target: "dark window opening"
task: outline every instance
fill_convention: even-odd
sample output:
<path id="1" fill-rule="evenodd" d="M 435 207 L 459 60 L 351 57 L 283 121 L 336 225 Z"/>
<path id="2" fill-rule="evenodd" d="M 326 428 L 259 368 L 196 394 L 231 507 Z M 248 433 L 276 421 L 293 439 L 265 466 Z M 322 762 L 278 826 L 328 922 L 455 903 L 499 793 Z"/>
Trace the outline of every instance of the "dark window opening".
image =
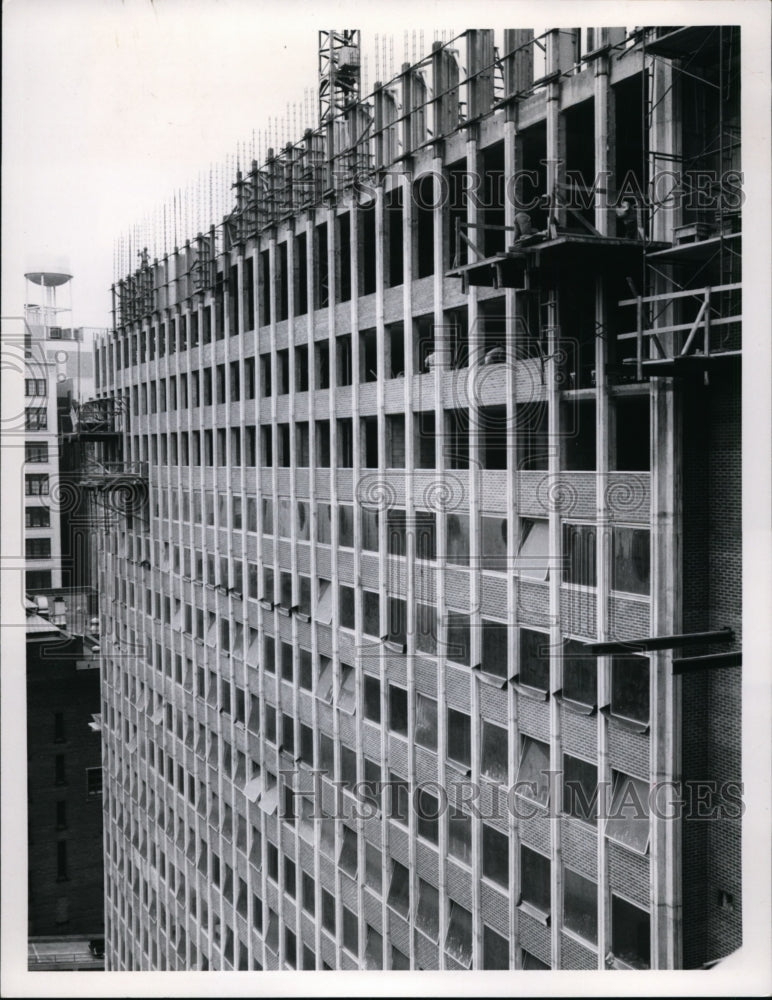
<path id="1" fill-rule="evenodd" d="M 308 373 L 308 349 L 307 345 L 302 345 L 295 348 L 295 388 L 296 392 L 304 392 L 308 391 L 309 384 Z"/>
<path id="2" fill-rule="evenodd" d="M 614 657 L 612 661 L 611 680 L 611 712 L 615 715 L 645 724 L 649 722 L 650 674 L 649 660 L 645 657 Z"/>
<path id="3" fill-rule="evenodd" d="M 351 224 L 349 212 L 337 217 L 338 237 L 338 242 L 336 254 L 336 259 L 338 266 L 337 302 L 349 301 L 351 297 Z"/>
<path id="4" fill-rule="evenodd" d="M 483 469 L 507 469 L 508 432 L 508 423 L 506 411 L 506 406 L 488 406 L 479 408 L 479 443 L 481 464 Z"/>
<path id="5" fill-rule="evenodd" d="M 434 183 L 434 176 L 430 174 L 419 179 L 413 186 L 415 229 L 416 238 L 415 243 L 415 277 L 419 279 L 434 274 L 434 204 L 435 200 Z"/>
<path id="6" fill-rule="evenodd" d="M 404 468 L 406 455 L 405 428 L 405 416 L 402 414 L 386 415 L 386 468 Z"/>
<path id="7" fill-rule="evenodd" d="M 612 530 L 612 590 L 643 595 L 648 595 L 650 591 L 650 534 L 647 529 L 643 529 L 615 526 Z"/>
<path id="8" fill-rule="evenodd" d="M 339 468 L 351 468 L 353 465 L 353 426 L 351 418 L 342 418 L 337 420 L 337 429 L 338 433 L 337 448 L 337 464 Z"/>
<path id="9" fill-rule="evenodd" d="M 384 221 L 386 232 L 386 241 L 388 252 L 385 256 L 386 271 L 385 276 L 385 286 L 390 287 L 398 286 L 403 283 L 403 224 L 402 189 L 398 186 L 387 193 L 385 198 L 384 215 Z"/>
<path id="10" fill-rule="evenodd" d="M 359 381 L 363 383 L 378 381 L 378 358 L 376 329 L 372 328 L 359 333 L 359 364 L 360 368 Z"/>
<path id="11" fill-rule="evenodd" d="M 563 467 L 570 471 L 594 471 L 596 466 L 596 443 L 595 402 L 572 400 L 563 402 L 560 407 L 562 427 L 561 438 L 563 446 Z"/>
<path id="12" fill-rule="evenodd" d="M 276 356 L 277 362 L 277 389 L 278 395 L 288 394 L 290 390 L 289 375 L 289 353 L 288 349 L 278 350 Z"/>
<path id="13" fill-rule="evenodd" d="M 321 390 L 330 388 L 330 353 L 328 341 L 320 341 L 315 344 L 316 376 L 316 388 Z"/>
<path id="14" fill-rule="evenodd" d="M 329 420 L 323 420 L 321 421 L 316 421 L 315 430 L 316 463 L 318 467 L 326 468 L 330 466 L 330 424 Z"/>
<path id="15" fill-rule="evenodd" d="M 315 305 L 317 309 L 327 307 L 329 303 L 329 274 L 328 251 L 327 224 L 324 223 L 316 227 L 315 252 L 315 259 L 316 283 L 315 292 L 316 298 Z"/>
<path id="16" fill-rule="evenodd" d="M 391 379 L 405 376 L 404 326 L 403 323 L 397 323 L 387 326 L 386 331 L 387 369 Z"/>
<path id="17" fill-rule="evenodd" d="M 420 411 L 415 414 L 415 459 L 417 467 L 423 469 L 434 469 L 436 465 L 436 433 L 435 412 Z"/>
<path id="18" fill-rule="evenodd" d="M 564 753 L 563 758 L 563 813 L 594 824 L 597 822 L 598 800 L 598 792 L 597 765 L 585 761 Z"/>
<path id="19" fill-rule="evenodd" d="M 650 917 L 649 913 L 612 894 L 611 898 L 612 950 L 614 955 L 633 968 L 647 970 L 650 966 Z"/>
<path id="20" fill-rule="evenodd" d="M 563 653 L 563 682 L 562 689 L 564 697 L 588 706 L 595 706 L 597 702 L 597 657 L 587 654 L 585 644 L 577 640 L 567 639 L 564 644 Z"/>
<path id="21" fill-rule="evenodd" d="M 445 410 L 446 432 L 446 448 L 445 459 L 448 469 L 465 469 L 469 467 L 469 412 L 465 409 Z"/>
<path id="22" fill-rule="evenodd" d="M 359 230 L 360 234 L 359 257 L 361 276 L 360 294 L 365 295 L 374 293 L 376 289 L 376 238 L 375 215 L 375 203 L 359 208 Z"/>
<path id="23" fill-rule="evenodd" d="M 478 216 L 480 227 L 477 231 L 477 235 L 483 238 L 477 243 L 486 258 L 503 252 L 506 244 L 504 228 L 504 142 L 502 141 L 482 150 L 480 158 L 482 171 L 481 200 L 481 209 Z"/>
<path id="24" fill-rule="evenodd" d="M 376 416 L 360 417 L 362 460 L 362 466 L 365 468 L 378 468 L 378 420 Z"/>
<path id="25" fill-rule="evenodd" d="M 434 323 L 432 314 L 413 319 L 413 356 L 414 370 L 416 374 L 431 373 L 440 362 L 440 358 L 435 352 Z"/>
<path id="26" fill-rule="evenodd" d="M 618 471 L 650 471 L 650 405 L 648 396 L 621 398 L 614 401 L 615 430 L 615 438 L 613 454 L 613 468 Z"/>
<path id="27" fill-rule="evenodd" d="M 289 287 L 288 262 L 288 250 L 286 241 L 278 244 L 275 260 L 276 274 L 276 301 L 277 321 L 282 321 L 288 319 Z"/>
<path id="28" fill-rule="evenodd" d="M 336 384 L 339 386 L 347 386 L 352 384 L 352 346 L 350 334 L 341 335 L 336 338 Z"/>
<path id="29" fill-rule="evenodd" d="M 308 307 L 307 281 L 308 277 L 307 258 L 307 236 L 305 232 L 295 236 L 294 251 L 294 315 L 303 315 L 307 313 Z"/>
<path id="30" fill-rule="evenodd" d="M 447 259 L 449 268 L 459 267 L 467 263 L 467 249 L 464 240 L 460 237 L 460 233 L 467 235 L 465 226 L 467 214 L 467 196 L 468 178 L 465 157 L 449 165 L 446 169 L 447 190 L 448 232 L 448 250 Z"/>

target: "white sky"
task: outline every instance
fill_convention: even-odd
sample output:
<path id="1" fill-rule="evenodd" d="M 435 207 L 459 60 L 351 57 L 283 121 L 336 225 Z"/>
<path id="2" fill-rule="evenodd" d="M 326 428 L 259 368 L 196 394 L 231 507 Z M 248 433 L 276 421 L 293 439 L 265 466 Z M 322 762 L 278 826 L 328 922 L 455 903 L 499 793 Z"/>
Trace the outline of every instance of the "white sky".
<path id="1" fill-rule="evenodd" d="M 214 164 L 222 166 L 238 147 L 287 114 L 287 103 L 302 107 L 308 93 L 312 102 L 311 125 L 316 125 L 317 31 L 329 23 L 362 27 L 363 47 L 371 47 L 376 32 L 394 34 L 394 71 L 404 59 L 404 31 L 425 28 L 427 50 L 438 26 L 466 20 L 470 6 L 460 0 L 431 0 L 420 5 L 421 25 L 416 18 L 416 5 L 405 0 L 379 5 L 348 0 L 327 6 L 296 0 L 3 0 L 3 216 L 2 314 L 21 315 L 28 255 L 51 253 L 68 256 L 74 279 L 72 285 L 75 325 L 108 326 L 115 239 L 154 214 Z M 489 1 L 474 8 L 488 24 L 503 23 L 502 14 L 519 12 L 522 25 L 530 23 L 529 4 Z M 295 141 L 302 136 L 301 124 L 284 132 L 283 141 Z M 366 82 L 370 89 L 377 76 L 371 51 Z"/>

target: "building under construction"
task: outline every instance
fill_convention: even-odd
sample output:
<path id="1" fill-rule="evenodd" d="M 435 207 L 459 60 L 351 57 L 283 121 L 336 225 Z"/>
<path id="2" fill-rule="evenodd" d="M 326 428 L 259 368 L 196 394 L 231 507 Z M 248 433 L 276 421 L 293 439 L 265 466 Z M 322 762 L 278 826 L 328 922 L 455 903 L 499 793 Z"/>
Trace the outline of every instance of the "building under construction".
<path id="1" fill-rule="evenodd" d="M 740 500 L 741 202 L 739 28 L 678 27 L 463 31 L 363 94 L 359 31 L 320 32 L 319 127 L 233 173 L 230 209 L 165 252 L 140 243 L 114 284 L 114 329 L 97 350 L 99 439 L 81 423 L 90 457 L 83 481 L 104 531 L 100 551 L 107 969 L 665 969 L 710 966 L 741 945 L 740 818 Z"/>

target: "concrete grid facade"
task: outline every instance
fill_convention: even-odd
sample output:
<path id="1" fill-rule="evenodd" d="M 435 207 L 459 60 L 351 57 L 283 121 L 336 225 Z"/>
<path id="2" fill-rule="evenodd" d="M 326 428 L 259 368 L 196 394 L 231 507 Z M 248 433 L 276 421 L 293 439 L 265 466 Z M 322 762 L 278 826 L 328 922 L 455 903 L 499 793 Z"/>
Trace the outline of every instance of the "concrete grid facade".
<path id="1" fill-rule="evenodd" d="M 689 210 L 638 212 L 636 225 L 620 234 L 614 206 L 596 191 L 577 217 L 559 196 L 573 171 L 604 178 L 617 196 L 631 173 L 645 192 L 658 155 L 737 169 L 740 147 L 699 155 L 685 117 L 698 107 L 706 131 L 716 108 L 678 72 L 682 62 L 721 74 L 737 136 L 737 31 L 699 28 L 696 43 L 664 29 L 599 29 L 587 38 L 566 30 L 546 32 L 546 75 L 534 82 L 532 32 L 506 32 L 502 81 L 493 68 L 493 32 L 464 32 L 467 78 L 453 78 L 455 61 L 441 45 L 429 56 L 437 100 L 427 105 L 425 77 L 409 66 L 374 98 L 374 130 L 362 140 L 361 106 L 253 172 L 253 201 L 237 178 L 237 211 L 221 226 L 115 285 L 116 330 L 97 350 L 98 395 L 122 399 L 123 426 L 104 450 L 105 468 L 123 468 L 121 504 L 107 503 L 114 477 L 98 491 L 105 530 L 101 560 L 107 969 L 676 968 L 721 957 L 690 937 L 690 905 L 723 955 L 739 943 L 739 827 L 730 823 L 688 840 L 682 823 L 657 816 L 611 819 L 570 792 L 607 786 L 609 804 L 683 777 L 681 742 L 698 779 L 739 721 L 736 670 L 700 673 L 704 699 L 727 712 L 714 744 L 683 700 L 672 649 L 619 657 L 589 654 L 585 644 L 739 625 L 739 606 L 719 588 L 709 611 L 693 624 L 683 567 L 708 585 L 721 551 L 738 570 L 737 518 L 713 552 L 711 529 L 689 543 L 681 523 L 685 503 L 682 449 L 719 447 L 683 436 L 683 374 L 643 368 L 649 361 L 673 362 L 693 325 L 709 350 L 704 314 L 723 316 L 724 351 L 739 346 L 738 273 L 724 246 L 736 237 L 720 203 L 708 224 Z M 541 239 L 510 247 L 521 206 L 503 192 L 522 169 L 542 200 L 528 207 Z M 721 906 L 690 888 L 688 873 L 733 851 L 736 861 L 720 873 Z M 737 386 L 708 365 L 707 391 L 717 431 Z M 696 316 L 704 285 L 731 285 Z M 730 496 L 736 467 L 731 458 L 720 482 Z M 482 178 L 477 196 L 464 191 L 463 175 Z"/>

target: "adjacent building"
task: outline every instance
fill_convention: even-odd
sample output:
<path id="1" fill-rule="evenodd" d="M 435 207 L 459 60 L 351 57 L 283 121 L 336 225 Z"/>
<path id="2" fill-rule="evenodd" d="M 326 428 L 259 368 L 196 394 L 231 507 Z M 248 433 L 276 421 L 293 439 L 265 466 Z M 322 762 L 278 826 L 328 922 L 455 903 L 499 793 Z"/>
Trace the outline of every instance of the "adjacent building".
<path id="1" fill-rule="evenodd" d="M 48 947 L 31 951 L 31 968 L 40 967 L 35 956 L 45 952 L 50 963 L 52 952 L 74 954 L 73 938 L 102 939 L 104 923 L 104 885 L 102 853 L 102 774 L 100 726 L 100 681 L 98 645 L 91 631 L 90 594 L 69 591 L 39 595 L 27 605 L 27 761 L 28 801 L 28 929 L 31 943 L 45 939 Z"/>
<path id="2" fill-rule="evenodd" d="M 97 434 L 79 431 L 95 456 L 82 480 L 104 527 L 100 551 L 107 969 L 660 969 L 708 966 L 740 945 L 740 513 L 741 185 L 738 28 L 696 27 L 464 31 L 361 97 L 359 32 L 321 33 L 320 127 L 234 177 L 234 210 L 159 259 L 147 253 L 114 286 L 114 329 L 97 347 Z"/>

